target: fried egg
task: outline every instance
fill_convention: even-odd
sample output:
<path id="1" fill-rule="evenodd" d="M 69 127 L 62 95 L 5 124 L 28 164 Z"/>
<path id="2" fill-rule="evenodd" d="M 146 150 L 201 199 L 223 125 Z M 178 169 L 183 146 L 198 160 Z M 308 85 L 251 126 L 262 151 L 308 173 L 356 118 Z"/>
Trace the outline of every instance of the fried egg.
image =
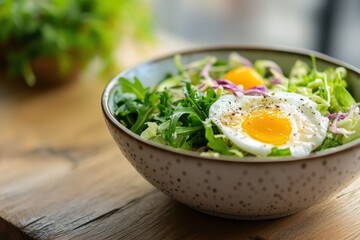
<path id="1" fill-rule="evenodd" d="M 252 67 L 240 66 L 229 71 L 223 78 L 237 85 L 242 85 L 244 90 L 248 90 L 249 89 L 260 85 L 264 85 L 264 82 L 262 78 L 258 72 L 254 69 Z"/>
<path id="2" fill-rule="evenodd" d="M 306 97 L 295 93 L 280 92 L 270 93 L 264 96 L 226 95 L 219 98 L 210 108 L 209 113 L 209 117 L 219 128 L 225 136 L 241 149 L 257 156 L 267 156 L 271 153 L 273 148 L 284 149 L 289 149 L 293 157 L 307 156 L 323 142 L 325 138 L 329 123 L 329 119 L 322 116 L 316 108 L 316 103 Z"/>

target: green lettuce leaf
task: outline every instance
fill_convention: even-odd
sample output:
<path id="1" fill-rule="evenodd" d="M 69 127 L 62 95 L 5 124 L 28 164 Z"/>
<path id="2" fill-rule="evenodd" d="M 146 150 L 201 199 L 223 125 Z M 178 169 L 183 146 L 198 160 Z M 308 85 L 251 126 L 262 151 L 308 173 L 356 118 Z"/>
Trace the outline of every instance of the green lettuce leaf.
<path id="1" fill-rule="evenodd" d="M 244 154 L 237 146 L 232 144 L 229 139 L 228 139 L 222 135 L 218 134 L 219 135 L 215 135 L 213 130 L 213 126 L 210 119 L 208 119 L 204 122 L 205 132 L 205 136 L 208 142 L 207 145 L 210 149 L 221 154 L 226 155 L 236 155 L 240 157 L 244 157 Z"/>
<path id="2" fill-rule="evenodd" d="M 271 153 L 267 156 L 291 156 L 291 152 L 289 148 L 282 149 L 276 148 L 278 147 L 274 147 L 271 149 Z"/>
<path id="3" fill-rule="evenodd" d="M 341 144 L 344 144 L 352 141 L 360 137 L 360 115 L 358 107 L 352 111 L 350 111 L 348 117 L 344 118 L 346 119 L 340 120 L 337 124 L 337 128 L 339 129 L 343 129 L 349 134 L 342 134 L 340 140 Z"/>
<path id="4" fill-rule="evenodd" d="M 354 99 L 351 95 L 344 87 L 336 85 L 333 89 L 333 94 L 336 101 L 336 104 L 333 100 L 332 104 L 332 108 L 336 111 L 348 112 L 351 106 L 356 103 Z"/>

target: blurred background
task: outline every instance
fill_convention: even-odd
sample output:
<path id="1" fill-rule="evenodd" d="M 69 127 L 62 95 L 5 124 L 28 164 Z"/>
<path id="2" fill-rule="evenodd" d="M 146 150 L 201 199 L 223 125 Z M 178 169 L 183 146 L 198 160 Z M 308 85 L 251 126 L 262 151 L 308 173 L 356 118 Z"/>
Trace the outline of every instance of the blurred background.
<path id="1" fill-rule="evenodd" d="M 276 0 L 269 1 L 263 0 L 127 0 L 116 1 L 84 0 L 73 1 L 69 0 L 0 0 L 0 65 L 1 71 L 12 77 L 21 76 L 30 85 L 56 80 L 61 81 L 76 78 L 86 69 L 96 69 L 102 72 L 115 73 L 146 58 L 177 50 L 193 47 L 230 44 L 235 45 L 242 44 L 253 45 L 261 44 L 311 49 L 330 55 L 360 68 L 360 49 L 357 44 L 360 38 L 360 1 L 356 0 L 306 0 L 298 1 Z M 54 72 L 58 73 L 59 79 L 54 78 Z"/>
<path id="2" fill-rule="evenodd" d="M 355 66 L 360 67 L 360 48 L 358 44 L 360 37 L 360 0 L 320 0 L 316 1 L 308 0 L 297 1 L 277 0 L 268 1 L 264 0 L 208 0 L 204 1 L 182 0 L 177 1 L 155 0 L 152 3 L 153 13 L 155 17 L 157 29 L 175 36 L 195 45 L 214 44 L 265 44 L 296 47 L 316 50 L 348 62 Z"/>

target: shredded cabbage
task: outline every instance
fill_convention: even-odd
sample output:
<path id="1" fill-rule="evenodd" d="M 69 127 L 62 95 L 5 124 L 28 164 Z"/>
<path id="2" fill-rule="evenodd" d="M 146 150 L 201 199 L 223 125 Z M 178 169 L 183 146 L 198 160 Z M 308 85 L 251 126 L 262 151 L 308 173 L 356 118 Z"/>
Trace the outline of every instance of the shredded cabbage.
<path id="1" fill-rule="evenodd" d="M 359 105 L 347 90 L 346 69 L 342 67 L 330 68 L 321 71 L 317 69 L 314 56 L 312 58 L 312 67 L 299 60 L 295 62 L 287 76 L 275 61 L 259 59 L 253 62 L 235 52 L 230 54 L 228 59 L 224 60 L 209 56 L 184 65 L 179 54 L 174 57 L 174 64 L 178 70 L 177 74 L 168 74 L 163 81 L 153 88 L 145 88 L 136 77 L 133 82 L 121 77 L 118 82 L 123 92 L 116 92 L 114 97 L 115 117 L 125 126 L 145 139 L 177 148 L 195 151 L 207 156 L 233 155 L 239 157 L 243 157 L 250 154 L 233 144 L 208 118 L 210 106 L 223 94 L 245 95 L 265 95 L 269 92 L 292 92 L 308 97 L 317 104 L 317 110 L 324 116 L 329 118 L 330 122 L 326 137 L 322 145 L 314 151 L 319 151 L 350 142 L 360 137 L 360 116 Z M 241 84 L 238 85 L 223 78 L 229 70 L 240 66 L 246 66 L 255 69 L 264 80 L 264 84 L 245 90 Z M 274 147 L 269 156 L 286 156 L 291 154 L 289 149 L 279 149 Z"/>

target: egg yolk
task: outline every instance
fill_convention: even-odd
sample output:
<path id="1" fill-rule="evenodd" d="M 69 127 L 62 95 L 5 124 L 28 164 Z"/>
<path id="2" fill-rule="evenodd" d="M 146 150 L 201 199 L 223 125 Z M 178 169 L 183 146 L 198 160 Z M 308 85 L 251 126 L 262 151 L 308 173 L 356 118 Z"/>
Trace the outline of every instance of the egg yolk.
<path id="1" fill-rule="evenodd" d="M 289 118 L 281 112 L 277 110 L 260 109 L 254 111 L 249 114 L 245 115 L 242 123 L 242 127 L 245 132 L 254 139 L 264 143 L 276 145 L 281 145 L 286 143 L 289 139 L 291 134 L 292 128 Z"/>
<path id="2" fill-rule="evenodd" d="M 240 66 L 240 67 L 235 68 L 226 73 L 224 77 L 224 79 L 228 80 L 235 84 L 236 85 L 242 85 L 245 91 L 246 90 L 255 87 L 255 86 L 264 85 L 263 79 L 262 78 L 259 73 L 256 72 L 253 68 L 244 66 Z"/>

